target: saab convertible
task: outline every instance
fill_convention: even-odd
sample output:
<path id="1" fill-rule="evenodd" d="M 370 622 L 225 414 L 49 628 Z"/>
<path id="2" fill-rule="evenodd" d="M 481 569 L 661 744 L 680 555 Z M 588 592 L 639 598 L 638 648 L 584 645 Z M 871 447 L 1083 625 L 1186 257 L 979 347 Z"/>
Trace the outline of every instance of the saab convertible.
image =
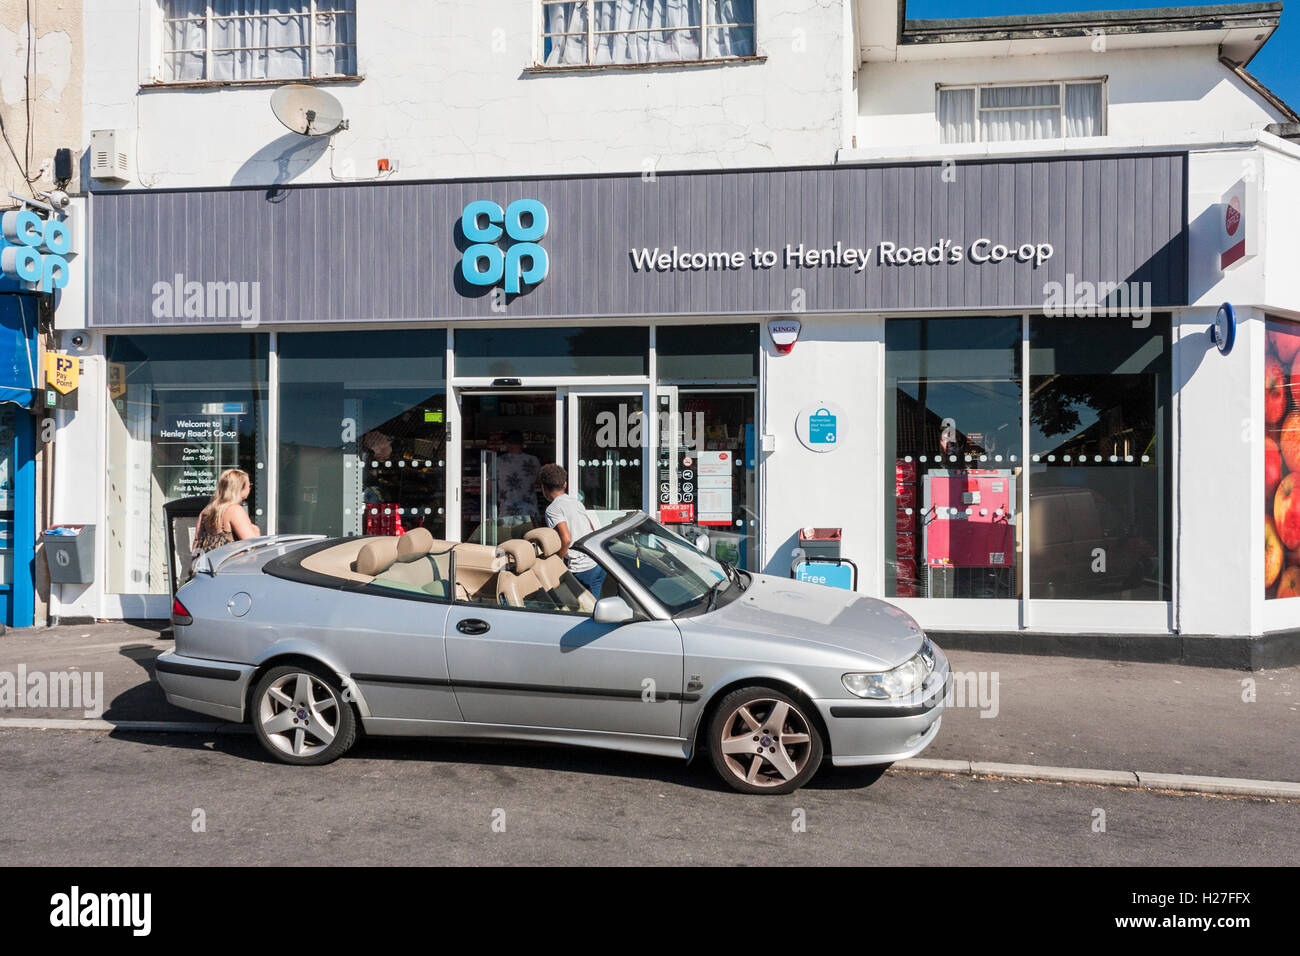
<path id="1" fill-rule="evenodd" d="M 741 570 L 707 556 L 644 513 L 630 513 L 572 544 L 607 570 L 601 595 L 591 595 L 565 567 L 557 532 L 542 527 L 497 546 L 436 540 L 422 527 L 396 537 L 330 538 L 282 535 L 237 542 L 198 557 L 173 606 L 175 649 L 157 658 L 157 677 L 170 703 L 211 716 L 251 724 L 261 744 L 276 758 L 289 764 L 323 764 L 348 752 L 360 730 L 371 735 L 517 739 L 604 748 L 689 759 L 703 751 L 726 783 L 745 793 L 788 793 L 807 783 L 826 758 L 836 767 L 883 767 L 926 748 L 938 733 L 949 672 L 946 658 L 908 614 L 882 601 L 826 586 Z"/>

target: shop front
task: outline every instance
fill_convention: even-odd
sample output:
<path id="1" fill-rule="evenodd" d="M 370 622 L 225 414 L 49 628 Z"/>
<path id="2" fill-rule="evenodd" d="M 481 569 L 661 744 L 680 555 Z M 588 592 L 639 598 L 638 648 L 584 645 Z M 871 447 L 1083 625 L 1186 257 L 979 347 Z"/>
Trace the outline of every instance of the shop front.
<path id="1" fill-rule="evenodd" d="M 600 519 L 644 508 L 710 552 L 745 568 L 789 576 L 806 528 L 834 528 L 841 553 L 857 567 L 856 589 L 896 601 L 938 630 L 1015 630 L 1076 624 L 1115 631 L 1174 632 L 1177 582 L 1175 356 L 1188 289 L 1187 153 L 1155 153 L 917 165 L 850 166 L 673 174 L 97 194 L 92 197 L 89 377 L 102 376 L 103 433 L 86 417 L 69 432 L 102 444 L 105 486 L 87 490 L 105 500 L 101 583 L 62 597 L 64 615 L 164 617 L 163 502 L 210 491 L 223 467 L 242 467 L 254 478 L 249 513 L 264 531 L 347 535 L 429 528 L 438 537 L 497 543 L 544 520 L 536 470 L 552 460 L 567 468 L 571 488 Z"/>

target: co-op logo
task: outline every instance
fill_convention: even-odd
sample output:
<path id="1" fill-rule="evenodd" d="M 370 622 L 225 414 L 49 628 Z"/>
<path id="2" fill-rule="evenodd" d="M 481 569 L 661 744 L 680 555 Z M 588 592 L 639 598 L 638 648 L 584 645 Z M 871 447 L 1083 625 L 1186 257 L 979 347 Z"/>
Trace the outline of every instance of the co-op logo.
<path id="1" fill-rule="evenodd" d="M 464 252 L 461 264 L 461 275 L 471 285 L 488 287 L 503 283 L 507 294 L 518 294 L 525 284 L 534 286 L 547 276 L 549 265 L 546 250 L 537 242 L 546 235 L 549 222 L 548 210 L 539 200 L 521 199 L 510 203 L 504 210 L 498 203 L 488 200 L 474 201 L 465 206 L 461 219 L 461 226 L 466 239 L 472 243 Z M 498 244 L 504 236 L 508 242 Z"/>
<path id="2" fill-rule="evenodd" d="M 72 251 L 72 233 L 68 223 L 57 219 L 44 220 L 31 210 L 11 210 L 0 216 L 0 230 L 6 242 L 0 252 L 0 268 L 5 276 L 38 285 L 41 292 L 52 292 L 67 285 L 69 277 L 69 265 L 66 257 Z"/>

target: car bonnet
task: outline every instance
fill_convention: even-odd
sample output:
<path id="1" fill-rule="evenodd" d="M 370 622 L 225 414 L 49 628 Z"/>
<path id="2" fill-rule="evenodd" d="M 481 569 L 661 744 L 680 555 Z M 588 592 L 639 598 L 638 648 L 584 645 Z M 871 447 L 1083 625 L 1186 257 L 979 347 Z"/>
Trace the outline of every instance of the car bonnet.
<path id="1" fill-rule="evenodd" d="M 820 646 L 831 651 L 843 651 L 860 658 L 869 658 L 883 670 L 899 665 L 918 653 L 925 633 L 908 614 L 886 602 L 839 589 L 764 575 L 754 575 L 751 585 L 743 593 L 706 615 L 686 619 L 706 630 L 723 628 L 756 636 L 779 638 L 783 644 Z"/>

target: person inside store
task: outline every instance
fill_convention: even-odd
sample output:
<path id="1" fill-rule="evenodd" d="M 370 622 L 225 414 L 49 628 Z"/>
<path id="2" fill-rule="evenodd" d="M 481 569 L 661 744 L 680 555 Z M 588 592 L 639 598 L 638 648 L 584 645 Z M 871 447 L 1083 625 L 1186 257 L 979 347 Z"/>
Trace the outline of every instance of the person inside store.
<path id="1" fill-rule="evenodd" d="M 569 569 L 584 587 L 595 597 L 599 599 L 606 571 L 585 553 L 570 550 L 571 543 L 596 529 L 595 520 L 581 502 L 567 491 L 568 478 L 565 469 L 557 463 L 549 463 L 540 469 L 539 480 L 544 498 L 549 502 L 545 514 L 547 524 L 559 534 L 561 541 L 559 556 L 564 559 Z"/>
<path id="2" fill-rule="evenodd" d="M 239 468 L 230 468 L 221 472 L 211 500 L 199 515 L 193 553 L 194 557 L 232 542 L 261 536 L 260 528 L 250 520 L 244 504 L 251 491 L 251 483 L 248 473 Z"/>
<path id="3" fill-rule="evenodd" d="M 524 451 L 524 439 L 521 431 L 513 430 L 506 435 L 506 451 L 497 457 L 498 480 L 497 488 L 498 510 L 502 526 L 525 525 L 530 528 L 538 523 L 537 483 L 541 464 L 538 458 Z"/>

